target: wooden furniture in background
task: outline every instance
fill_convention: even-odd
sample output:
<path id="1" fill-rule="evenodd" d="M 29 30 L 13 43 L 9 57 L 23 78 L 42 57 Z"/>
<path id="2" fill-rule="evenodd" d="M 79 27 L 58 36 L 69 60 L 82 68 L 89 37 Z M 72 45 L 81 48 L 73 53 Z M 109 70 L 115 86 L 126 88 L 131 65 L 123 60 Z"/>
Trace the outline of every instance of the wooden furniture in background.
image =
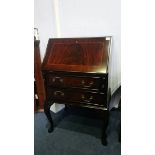
<path id="1" fill-rule="evenodd" d="M 48 131 L 51 132 L 53 131 L 53 121 L 50 112 L 50 107 L 54 102 L 69 105 L 79 106 L 93 109 L 100 110 L 103 112 L 102 142 L 105 146 L 107 144 L 106 137 L 107 137 L 106 132 L 107 127 L 108 123 L 108 116 L 109 114 L 108 109 L 109 97 L 110 95 L 108 89 L 108 65 L 109 55 L 111 44 L 111 37 L 102 37 L 100 38 L 69 38 L 49 39 L 46 54 L 42 66 L 43 73 L 45 81 L 46 101 L 44 107 L 44 111 L 51 125 Z"/>
<path id="2" fill-rule="evenodd" d="M 40 41 L 39 40 L 35 40 L 34 43 L 34 76 L 35 80 L 34 85 L 34 91 L 35 89 L 34 94 L 35 92 L 34 96 L 35 100 L 34 98 L 34 109 L 35 111 L 43 109 L 45 100 L 45 94 L 44 83 L 41 70 L 41 65 L 40 50 L 39 45 Z"/>
<path id="3" fill-rule="evenodd" d="M 34 79 L 34 111 L 36 112 L 38 110 L 39 104 L 37 92 L 36 87 L 36 81 Z"/>

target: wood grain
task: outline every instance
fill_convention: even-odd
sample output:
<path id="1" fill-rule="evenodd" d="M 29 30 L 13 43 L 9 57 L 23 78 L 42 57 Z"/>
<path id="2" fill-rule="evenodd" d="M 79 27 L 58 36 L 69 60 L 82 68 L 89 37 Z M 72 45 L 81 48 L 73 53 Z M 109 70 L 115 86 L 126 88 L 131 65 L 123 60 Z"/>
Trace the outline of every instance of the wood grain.
<path id="1" fill-rule="evenodd" d="M 36 91 L 38 96 L 39 103 L 37 104 L 39 104 L 37 108 L 39 109 L 43 109 L 45 100 L 45 91 L 43 78 L 42 76 L 41 65 L 40 50 L 39 45 L 40 41 L 36 40 L 38 41 L 34 41 L 34 75 L 36 87 Z M 36 106 L 35 109 L 36 111 Z"/>
<path id="2" fill-rule="evenodd" d="M 107 45 L 110 41 L 105 39 L 107 38 L 81 38 L 83 39 L 76 38 L 78 39 L 50 39 L 48 43 L 48 47 L 46 51 L 46 56 L 45 56 L 42 68 L 44 70 L 51 70 L 51 69 L 55 70 L 64 71 L 69 71 L 90 72 L 94 72 L 107 73 L 108 59 L 108 52 Z"/>

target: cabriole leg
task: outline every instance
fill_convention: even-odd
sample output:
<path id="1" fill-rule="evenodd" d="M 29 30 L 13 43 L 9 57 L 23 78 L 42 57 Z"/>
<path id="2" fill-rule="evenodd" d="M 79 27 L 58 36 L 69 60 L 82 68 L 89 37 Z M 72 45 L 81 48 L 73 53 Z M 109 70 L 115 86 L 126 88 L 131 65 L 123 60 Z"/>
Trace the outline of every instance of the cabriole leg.
<path id="1" fill-rule="evenodd" d="M 50 99 L 46 101 L 44 105 L 44 112 L 50 124 L 50 126 L 48 130 L 49 134 L 50 133 L 53 131 L 54 127 L 53 122 L 50 111 L 50 107 L 53 103 Z"/>

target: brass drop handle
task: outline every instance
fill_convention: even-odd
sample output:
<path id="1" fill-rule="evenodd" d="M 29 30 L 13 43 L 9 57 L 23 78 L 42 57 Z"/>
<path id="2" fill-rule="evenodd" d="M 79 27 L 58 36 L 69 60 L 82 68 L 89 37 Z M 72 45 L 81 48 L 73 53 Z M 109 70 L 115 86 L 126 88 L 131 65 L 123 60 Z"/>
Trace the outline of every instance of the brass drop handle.
<path id="1" fill-rule="evenodd" d="M 55 91 L 54 94 L 54 96 L 64 96 L 64 92 L 60 91 Z"/>
<path id="2" fill-rule="evenodd" d="M 62 83 L 63 83 L 63 79 L 61 78 L 58 80 Z"/>
<path id="3" fill-rule="evenodd" d="M 91 102 L 89 101 L 93 100 L 93 96 L 91 96 L 88 98 L 87 98 L 83 95 L 82 94 L 81 99 L 86 102 Z"/>
<path id="4" fill-rule="evenodd" d="M 85 85 L 85 81 L 83 80 L 82 79 L 81 83 L 83 86 L 84 87 L 90 87 L 95 83 L 92 81 L 87 85 Z"/>
<path id="5" fill-rule="evenodd" d="M 53 79 L 52 77 L 52 82 L 55 82 L 58 78 L 59 82 L 63 83 L 63 79 L 60 77 L 54 77 Z"/>

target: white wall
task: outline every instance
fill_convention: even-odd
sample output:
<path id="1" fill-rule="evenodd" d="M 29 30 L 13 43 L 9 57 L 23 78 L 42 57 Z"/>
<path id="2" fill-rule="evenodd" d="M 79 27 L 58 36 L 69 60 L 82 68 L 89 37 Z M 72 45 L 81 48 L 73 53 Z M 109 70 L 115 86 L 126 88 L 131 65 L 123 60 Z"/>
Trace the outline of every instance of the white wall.
<path id="1" fill-rule="evenodd" d="M 44 55 L 45 53 L 48 40 L 48 39 L 54 35 L 55 35 L 55 21 L 54 16 L 53 5 L 52 0 L 34 0 L 34 27 L 38 28 L 39 34 L 40 43 L 40 47 L 41 59 L 43 60 Z"/>
<path id="2" fill-rule="evenodd" d="M 46 48 L 48 39 L 56 37 L 75 37 L 104 36 L 109 35 L 113 37 L 113 42 L 111 59 L 110 68 L 111 68 L 110 73 L 111 75 L 110 84 L 112 91 L 112 93 L 120 86 L 121 82 L 121 24 L 121 0 L 34 0 L 35 4 L 34 21 L 34 26 L 39 28 L 39 33 L 41 44 L 40 43 L 41 53 L 41 57 L 43 58 Z"/>

